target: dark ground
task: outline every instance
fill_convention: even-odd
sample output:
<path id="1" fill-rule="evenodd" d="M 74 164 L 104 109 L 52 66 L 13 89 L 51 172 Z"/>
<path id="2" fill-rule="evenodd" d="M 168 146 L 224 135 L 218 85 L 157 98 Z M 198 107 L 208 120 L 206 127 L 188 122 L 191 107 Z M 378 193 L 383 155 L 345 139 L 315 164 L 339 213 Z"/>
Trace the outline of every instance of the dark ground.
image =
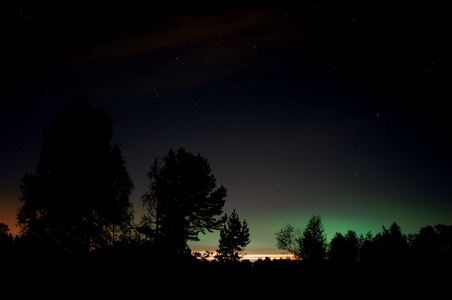
<path id="1" fill-rule="evenodd" d="M 451 275 L 449 264 L 367 264 L 337 265 L 329 263 L 315 264 L 294 261 L 274 260 L 221 264 L 217 262 L 198 261 L 193 259 L 144 259 L 137 256 L 128 258 L 106 256 L 104 257 L 67 258 L 47 257 L 10 261 L 4 264 L 1 273 L 3 286 L 21 295 L 54 294 L 59 297 L 76 296 L 103 296 L 152 297 L 161 298 L 157 294 L 169 296 L 237 297 L 241 298 L 273 295 L 280 298 L 285 296 L 299 298 L 312 296 L 321 297 L 347 296 L 365 298 L 372 296 L 408 297 L 421 293 L 429 298 L 436 298 L 449 290 Z"/>

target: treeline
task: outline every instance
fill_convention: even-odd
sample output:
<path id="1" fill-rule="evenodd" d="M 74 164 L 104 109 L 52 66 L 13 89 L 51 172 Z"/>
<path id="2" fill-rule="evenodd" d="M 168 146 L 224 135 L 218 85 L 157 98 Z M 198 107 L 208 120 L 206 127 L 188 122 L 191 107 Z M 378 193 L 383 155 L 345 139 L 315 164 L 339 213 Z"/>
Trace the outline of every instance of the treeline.
<path id="1" fill-rule="evenodd" d="M 452 262 L 452 226 L 442 224 L 422 227 L 417 234 L 403 234 L 400 227 L 394 222 L 389 228 L 382 226 L 382 231 L 374 235 L 370 231 L 365 235 L 357 235 L 355 231 L 349 230 L 344 234 L 336 233 L 329 244 L 327 243 L 320 216 L 316 215 L 312 217 L 304 231 L 291 225 L 286 226 L 276 233 L 277 244 L 278 248 L 294 256 L 282 260 L 311 264 L 352 265 L 400 265 L 409 263 L 415 265 L 441 264 L 449 266 Z M 118 257 L 124 256 L 147 257 L 151 259 L 159 257 L 163 259 L 188 262 L 190 257 L 202 262 L 217 262 L 238 261 L 243 258 L 242 265 L 253 265 L 243 256 L 239 255 L 245 246 L 238 249 L 229 246 L 234 243 L 227 242 L 227 238 L 231 239 L 235 237 L 231 233 L 229 238 L 224 236 L 232 230 L 221 229 L 220 248 L 216 254 L 208 251 L 204 253 L 186 251 L 178 254 L 174 252 L 162 253 L 161 249 L 154 244 L 145 242 L 139 233 L 119 243 L 96 254 L 92 253 L 92 257 L 106 256 L 111 255 Z M 65 252 L 55 252 L 55 248 L 38 247 L 26 236 L 12 236 L 7 225 L 0 222 L 0 257 L 5 257 L 22 255 L 46 257 Z M 276 263 L 276 258 L 272 261 L 268 258 L 263 257 L 254 262 L 255 267 Z M 235 212 L 229 218 L 224 227 L 231 227 L 239 223 L 238 216 Z M 241 238 L 249 240 L 249 233 L 245 233 Z M 247 231 L 247 227 L 242 227 L 242 231 Z M 228 255 L 234 257 L 229 259 Z M 287 242 L 291 243 L 290 248 Z"/>
<path id="2" fill-rule="evenodd" d="M 395 222 L 388 228 L 382 226 L 382 231 L 374 235 L 370 232 L 358 236 L 355 231 L 349 230 L 344 234 L 336 232 L 330 243 L 326 244 L 326 237 L 320 215 L 313 215 L 303 230 L 289 224 L 276 233 L 277 247 L 282 250 L 293 255 L 296 260 L 302 260 L 310 262 L 321 263 L 325 262 L 342 265 L 361 264 L 402 264 L 407 263 L 420 264 L 441 263 L 448 264 L 452 263 L 452 226 L 440 224 L 433 226 L 422 227 L 417 234 L 403 234 L 400 227 Z"/>

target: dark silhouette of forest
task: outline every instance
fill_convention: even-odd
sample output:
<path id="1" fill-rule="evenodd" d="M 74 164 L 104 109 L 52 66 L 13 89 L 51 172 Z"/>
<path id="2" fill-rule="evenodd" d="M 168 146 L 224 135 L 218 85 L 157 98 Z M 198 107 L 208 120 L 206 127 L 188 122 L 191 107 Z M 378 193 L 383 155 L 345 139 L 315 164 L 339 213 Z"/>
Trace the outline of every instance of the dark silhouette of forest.
<path id="1" fill-rule="evenodd" d="M 385 276 L 424 274 L 438 276 L 438 270 L 447 270 L 452 264 L 452 226 L 440 224 L 424 227 L 416 234 L 405 235 L 396 223 L 376 234 L 357 235 L 353 230 L 337 234 L 327 243 L 321 217 L 315 214 L 302 229 L 289 224 L 276 233 L 275 243 L 280 250 L 293 255 L 293 259 L 272 260 L 264 258 L 251 263 L 242 255 L 251 238 L 246 220 L 241 221 L 235 209 L 230 216 L 222 212 L 228 191 L 224 186 L 218 185 L 207 160 L 199 154 L 192 154 L 184 149 L 170 150 L 164 158 L 158 158 L 150 165 L 148 190 L 141 198 L 146 211 L 138 225 L 133 223 L 133 208 L 129 198 L 134 186 L 128 174 L 120 145 L 111 143 L 113 119 L 104 112 L 91 106 L 83 96 L 78 96 L 67 110 L 56 117 L 53 123 L 44 129 L 40 158 L 34 173 L 25 174 L 20 184 L 21 204 L 17 214 L 20 234 L 13 238 L 7 225 L 0 223 L 0 256 L 3 262 L 3 269 L 18 276 L 39 276 L 39 272 L 53 274 L 55 279 L 61 274 L 81 272 L 93 280 L 97 276 L 123 276 L 141 270 L 150 276 L 164 277 L 169 276 L 176 280 L 201 275 L 227 277 L 231 274 L 246 274 L 255 278 L 280 277 L 292 280 L 336 280 L 345 276 L 359 280 L 382 271 Z M 187 242 L 199 240 L 199 233 L 220 231 L 217 253 L 192 253 Z"/>

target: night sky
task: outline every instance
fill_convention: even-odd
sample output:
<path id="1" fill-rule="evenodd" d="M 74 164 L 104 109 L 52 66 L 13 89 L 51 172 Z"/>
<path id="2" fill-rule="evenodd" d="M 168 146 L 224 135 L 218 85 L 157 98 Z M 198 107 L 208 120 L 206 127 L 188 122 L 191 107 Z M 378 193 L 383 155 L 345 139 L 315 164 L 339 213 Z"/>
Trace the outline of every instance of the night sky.
<path id="1" fill-rule="evenodd" d="M 441 223 L 452 225 L 452 184 L 450 126 L 452 32 L 450 10 L 428 1 L 403 5 L 378 3 L 374 5 L 360 3 L 332 4 L 308 0 L 302 5 L 262 4 L 246 1 L 239 5 L 212 6 L 207 0 L 181 5 L 175 1 L 160 5 L 129 2 L 101 6 L 64 3 L 40 6 L 24 1 L 18 4 L 2 4 L 2 81 L 0 85 L 0 221 L 9 224 L 12 233 L 18 233 L 15 223 L 20 181 L 25 172 L 32 173 L 38 162 L 43 128 L 51 123 L 57 113 L 65 110 L 77 93 L 85 95 L 91 103 L 115 118 L 113 141 L 120 143 L 135 189 L 131 197 L 137 224 L 142 214 L 141 196 L 148 188 L 147 172 L 154 159 L 166 155 L 169 149 L 183 147 L 208 159 L 218 183 L 229 190 L 224 211 L 230 213 L 234 209 L 249 223 L 251 242 L 247 252 L 278 253 L 274 233 L 286 224 L 305 225 L 312 214 L 321 214 L 329 240 L 337 232 L 345 233 L 349 229 L 362 233 L 379 231 L 397 221 L 404 233 L 416 233 L 423 226 Z M 190 245 L 196 250 L 216 249 L 220 235 L 217 231 Z"/>

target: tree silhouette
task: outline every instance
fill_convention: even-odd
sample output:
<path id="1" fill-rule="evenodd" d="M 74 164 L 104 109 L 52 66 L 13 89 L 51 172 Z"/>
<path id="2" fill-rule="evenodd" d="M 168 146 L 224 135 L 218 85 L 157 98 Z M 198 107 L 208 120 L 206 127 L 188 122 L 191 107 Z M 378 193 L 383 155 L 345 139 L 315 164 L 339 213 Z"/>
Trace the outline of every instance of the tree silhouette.
<path id="1" fill-rule="evenodd" d="M 302 240 L 303 236 L 301 230 L 297 228 L 290 224 L 288 224 L 282 228 L 277 232 L 276 231 L 277 248 L 293 255 L 296 260 L 302 259 L 302 253 L 303 249 Z"/>
<path id="2" fill-rule="evenodd" d="M 211 173 L 210 165 L 200 154 L 195 155 L 181 148 L 176 152 L 170 150 L 161 163 L 157 158 L 148 174 L 150 181 L 149 191 L 142 198 L 146 212 L 142 220 L 143 226 L 146 230 L 142 230 L 154 244 L 166 251 L 185 252 L 188 240 L 197 241 L 199 233 L 211 232 L 218 229 L 224 220 L 216 217 L 221 215 L 226 195 L 226 189 L 222 186 L 217 186 L 215 177 Z"/>
<path id="3" fill-rule="evenodd" d="M 219 248 L 217 251 L 218 255 L 216 256 L 219 260 L 224 261 L 236 261 L 240 259 L 245 248 L 250 242 L 249 236 L 249 231 L 248 226 L 245 219 L 242 224 L 238 215 L 234 209 L 230 216 L 224 215 L 227 219 L 220 232 Z"/>
<path id="4" fill-rule="evenodd" d="M 408 253 L 409 246 L 406 237 L 402 234 L 400 226 L 398 226 L 395 221 L 387 230 L 383 225 L 383 230 L 381 234 L 381 239 L 380 243 L 382 251 L 383 258 L 389 262 L 393 262 L 405 260 L 407 258 L 406 254 Z"/>
<path id="5" fill-rule="evenodd" d="M 323 260 L 326 254 L 326 237 L 320 215 L 313 215 L 308 222 L 302 233 L 300 229 L 288 224 L 276 233 L 277 245 L 278 248 L 294 255 L 294 259 L 304 259 L 311 261 L 319 262 Z"/>
<path id="6" fill-rule="evenodd" d="M 127 172 L 118 144 L 111 145 L 113 120 L 106 113 L 92 107 L 83 96 L 77 96 L 68 110 L 58 115 L 50 126 L 44 129 L 40 159 L 34 174 L 27 174 L 22 178 L 20 200 L 22 204 L 18 213 L 18 222 L 21 228 L 21 233 L 32 240 L 66 250 L 85 250 L 104 247 L 113 244 L 116 239 L 130 227 L 132 219 L 132 205 L 129 198 L 134 186 Z"/>
<path id="7" fill-rule="evenodd" d="M 415 235 L 412 245 L 412 247 L 415 257 L 420 261 L 427 263 L 431 263 L 444 262 L 451 259 L 452 250 L 452 226 L 448 226 L 443 224 L 439 224 L 434 227 L 430 226 L 422 227 L 419 232 L 419 233 Z"/>
<path id="8" fill-rule="evenodd" d="M 3 223 L 0 223 L 0 235 L 1 237 L 9 235 L 8 234 L 9 230 L 9 226 Z"/>
<path id="9" fill-rule="evenodd" d="M 0 223 L 0 254 L 2 259 L 4 258 L 3 257 L 11 252 L 13 243 L 13 238 L 10 232 L 8 235 L 9 229 L 8 225 L 4 224 L 5 223 Z"/>
<path id="10" fill-rule="evenodd" d="M 438 233 L 435 230 L 432 226 L 427 226 L 420 229 L 419 233 L 415 236 L 412 245 L 413 249 L 417 257 L 424 261 L 432 261 L 437 259 L 441 254 L 441 245 Z"/>
<path id="11" fill-rule="evenodd" d="M 439 224 L 435 226 L 435 230 L 438 234 L 441 250 L 442 256 L 447 259 L 448 259 L 450 263 L 452 259 L 452 226 L 449 225 Z"/>
<path id="12" fill-rule="evenodd" d="M 325 256 L 326 252 L 326 236 L 320 215 L 313 215 L 308 222 L 303 232 L 302 245 L 302 252 L 305 258 L 310 261 L 319 262 L 323 260 Z"/>
<path id="13" fill-rule="evenodd" d="M 345 236 L 340 233 L 336 233 L 332 240 L 331 239 L 329 254 L 329 258 L 332 262 L 339 263 L 346 263 L 348 264 L 357 262 L 358 256 L 358 239 L 354 231 L 349 230 Z"/>

